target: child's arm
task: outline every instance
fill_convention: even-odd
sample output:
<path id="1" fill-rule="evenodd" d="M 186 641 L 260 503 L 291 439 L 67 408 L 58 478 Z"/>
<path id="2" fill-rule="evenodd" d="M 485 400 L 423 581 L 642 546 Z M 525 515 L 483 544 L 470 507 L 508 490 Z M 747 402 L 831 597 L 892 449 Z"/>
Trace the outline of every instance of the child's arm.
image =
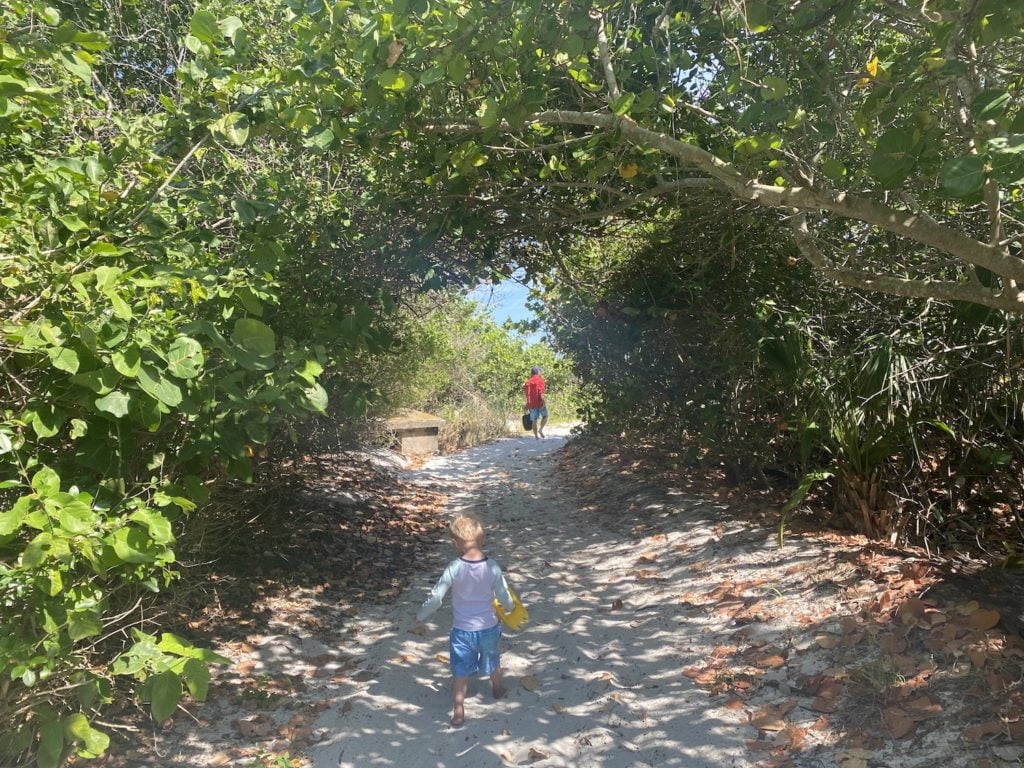
<path id="1" fill-rule="evenodd" d="M 510 613 L 514 610 L 514 604 L 506 580 L 499 566 L 493 561 L 489 561 L 491 564 L 491 570 L 494 577 L 494 593 L 496 598 L 505 610 Z"/>
<path id="2" fill-rule="evenodd" d="M 453 584 L 455 573 L 454 563 L 447 566 L 425 602 L 422 604 L 417 613 L 417 621 L 423 621 L 440 607 L 444 596 Z"/>

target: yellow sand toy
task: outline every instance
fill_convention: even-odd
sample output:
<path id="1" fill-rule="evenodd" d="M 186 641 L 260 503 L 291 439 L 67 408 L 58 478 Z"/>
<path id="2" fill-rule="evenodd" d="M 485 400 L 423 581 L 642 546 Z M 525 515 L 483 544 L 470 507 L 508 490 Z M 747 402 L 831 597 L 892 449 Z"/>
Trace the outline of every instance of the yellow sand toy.
<path id="1" fill-rule="evenodd" d="M 514 631 L 518 631 L 529 619 L 529 615 L 527 610 L 513 590 L 509 587 L 509 593 L 513 601 L 513 610 L 507 613 L 497 599 L 494 600 L 494 605 L 497 616 L 501 622 Z"/>

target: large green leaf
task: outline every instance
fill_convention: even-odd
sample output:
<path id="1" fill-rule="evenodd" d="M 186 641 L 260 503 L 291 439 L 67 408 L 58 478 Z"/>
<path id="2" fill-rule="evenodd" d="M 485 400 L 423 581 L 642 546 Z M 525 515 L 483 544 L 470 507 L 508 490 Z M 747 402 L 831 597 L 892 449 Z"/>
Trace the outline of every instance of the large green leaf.
<path id="1" fill-rule="evenodd" d="M 214 124 L 216 130 L 236 146 L 240 146 L 244 145 L 248 138 L 250 129 L 250 122 L 247 114 L 236 112 L 232 112 L 225 116 Z"/>
<path id="2" fill-rule="evenodd" d="M 180 336 L 175 339 L 167 353 L 168 372 L 180 378 L 189 379 L 196 377 L 201 371 L 205 361 L 203 349 L 199 342 L 187 336 Z"/>
<path id="3" fill-rule="evenodd" d="M 171 543 L 174 539 L 171 527 L 170 521 L 160 513 L 151 509 L 144 508 L 134 511 L 129 517 L 129 519 L 139 522 L 146 526 L 149 532 L 150 537 L 158 544 L 166 544 Z"/>
<path id="4" fill-rule="evenodd" d="M 29 507 L 25 504 L 20 505 L 16 503 L 11 509 L 0 513 L 0 537 L 6 536 L 20 530 Z"/>
<path id="5" fill-rule="evenodd" d="M 80 363 L 77 353 L 73 350 L 65 347 L 60 347 L 56 348 L 52 348 L 47 352 L 52 364 L 55 368 L 73 374 L 78 371 Z"/>
<path id="6" fill-rule="evenodd" d="M 314 410 L 321 413 L 325 412 L 328 404 L 328 394 L 320 384 L 316 384 L 304 390 L 308 401 Z"/>
<path id="7" fill-rule="evenodd" d="M 182 672 L 184 679 L 190 693 L 195 700 L 200 701 L 205 701 L 208 693 L 210 678 L 210 674 L 209 669 L 206 663 L 198 659 L 190 658 L 185 663 Z"/>
<path id="8" fill-rule="evenodd" d="M 68 50 L 60 51 L 60 63 L 67 71 L 79 78 L 87 84 L 91 85 L 92 79 L 92 70 L 90 64 L 83 59 L 81 53 Z"/>
<path id="9" fill-rule="evenodd" d="M 128 414 L 131 400 L 129 393 L 118 391 L 114 391 L 105 396 L 95 400 L 96 407 L 100 410 L 111 414 L 118 418 L 123 418 Z"/>
<path id="10" fill-rule="evenodd" d="M 65 412 L 53 405 L 45 404 L 37 406 L 33 411 L 25 413 L 26 420 L 30 421 L 34 432 L 41 438 L 48 438 L 56 435 L 60 430 L 66 420 L 67 416 Z"/>
<path id="11" fill-rule="evenodd" d="M 150 537 L 140 529 L 132 525 L 128 525 L 115 531 L 111 538 L 115 554 L 123 561 L 136 564 L 151 563 L 157 559 Z"/>
<path id="12" fill-rule="evenodd" d="M 206 10 L 200 9 L 195 12 L 190 21 L 190 32 L 198 39 L 207 43 L 215 43 L 221 38 L 221 31 L 216 18 L 212 13 Z"/>
<path id="13" fill-rule="evenodd" d="M 431 85 L 444 79 L 446 72 L 445 65 L 437 64 L 423 71 L 420 75 L 420 82 L 424 85 Z"/>
<path id="14" fill-rule="evenodd" d="M 134 378 L 138 375 L 141 363 L 141 353 L 138 347 L 134 345 L 129 345 L 113 353 L 111 357 L 111 362 L 115 370 L 123 376 Z"/>
<path id="15" fill-rule="evenodd" d="M 172 671 L 165 671 L 153 676 L 149 681 L 149 686 L 151 697 L 151 712 L 154 720 L 161 723 L 173 714 L 180 700 L 182 693 L 182 685 L 180 677 Z"/>
<path id="16" fill-rule="evenodd" d="M 981 120 L 994 120 L 1005 112 L 1011 101 L 1011 96 L 1005 89 L 997 88 L 982 90 L 976 96 L 972 105 L 972 111 L 975 117 Z"/>
<path id="17" fill-rule="evenodd" d="M 75 642 L 93 636 L 99 635 L 103 629 L 103 625 L 95 613 L 89 612 L 75 612 L 70 615 L 68 621 L 68 635 L 71 640 Z"/>
<path id="18" fill-rule="evenodd" d="M 1007 136 L 991 138 L 987 143 L 989 151 L 994 153 L 1017 154 L 1024 154 L 1024 134 L 1012 134 Z"/>
<path id="19" fill-rule="evenodd" d="M 101 369 L 76 374 L 72 377 L 72 381 L 79 385 L 87 388 L 99 395 L 105 395 L 111 392 L 116 387 L 119 382 L 119 377 L 116 371 L 106 367 Z"/>
<path id="20" fill-rule="evenodd" d="M 870 174 L 878 180 L 885 189 L 892 189 L 901 185 L 908 177 L 916 165 L 920 150 L 916 135 L 911 128 L 895 128 L 886 132 L 878 141 L 870 163 Z"/>
<path id="21" fill-rule="evenodd" d="M 44 497 L 53 495 L 59 492 L 60 488 L 60 478 L 56 471 L 47 466 L 44 466 L 33 475 L 31 481 L 31 485 L 34 491 L 39 495 Z"/>
<path id="22" fill-rule="evenodd" d="M 965 197 L 978 192 L 982 187 L 986 179 L 984 159 L 977 155 L 969 155 L 949 160 L 943 165 L 940 175 L 940 182 L 947 193 L 955 197 Z"/>
<path id="23" fill-rule="evenodd" d="M 251 370 L 268 370 L 274 367 L 275 363 L 276 337 L 272 329 L 261 321 L 251 318 L 244 318 L 237 321 L 233 330 L 231 338 L 237 347 L 234 353 L 236 359 L 242 366 Z"/>
<path id="24" fill-rule="evenodd" d="M 115 289 L 109 289 L 103 293 L 109 300 L 116 315 L 123 320 L 133 320 L 134 314 L 130 306 Z"/>
<path id="25" fill-rule="evenodd" d="M 784 98 L 788 92 L 789 84 L 786 79 L 778 76 L 771 75 L 764 78 L 761 93 L 762 98 L 767 101 L 776 101 Z"/>
<path id="26" fill-rule="evenodd" d="M 62 722 L 64 733 L 67 739 L 79 745 L 78 754 L 86 758 L 95 758 L 104 754 L 108 748 L 110 739 L 106 734 L 92 727 L 87 717 L 82 713 L 72 713 L 64 718 Z"/>
<path id="27" fill-rule="evenodd" d="M 765 2 L 749 1 L 745 5 L 745 21 L 747 26 L 751 32 L 758 33 L 766 31 L 770 26 L 772 22 L 772 12 Z"/>
<path id="28" fill-rule="evenodd" d="M 39 743 L 36 755 L 37 768 L 59 768 L 64 754 L 64 732 L 59 721 L 52 719 L 44 722 L 39 728 Z"/>
<path id="29" fill-rule="evenodd" d="M 412 87 L 414 80 L 412 76 L 406 71 L 399 69 L 387 69 L 378 76 L 378 83 L 385 89 L 397 91 L 405 91 Z"/>
<path id="30" fill-rule="evenodd" d="M 143 364 L 140 368 L 138 375 L 138 382 L 141 389 L 148 394 L 168 406 L 175 407 L 181 403 L 183 397 L 180 387 L 163 376 L 158 370 L 147 364 Z"/>
<path id="31" fill-rule="evenodd" d="M 94 529 L 97 518 L 89 504 L 79 500 L 65 502 L 58 510 L 58 518 L 62 529 L 68 533 L 79 535 L 90 534 Z"/>
<path id="32" fill-rule="evenodd" d="M 244 27 L 242 20 L 235 16 L 229 16 L 218 21 L 218 26 L 222 35 L 227 39 L 234 40 L 236 36 Z"/>
<path id="33" fill-rule="evenodd" d="M 620 116 L 627 114 L 632 106 L 636 97 L 634 93 L 630 92 L 624 92 L 609 106 L 615 115 Z"/>
<path id="34" fill-rule="evenodd" d="M 493 126 L 498 122 L 499 116 L 499 106 L 497 100 L 492 97 L 488 97 L 482 103 L 477 112 L 477 117 L 481 126 L 485 128 L 489 128 Z"/>

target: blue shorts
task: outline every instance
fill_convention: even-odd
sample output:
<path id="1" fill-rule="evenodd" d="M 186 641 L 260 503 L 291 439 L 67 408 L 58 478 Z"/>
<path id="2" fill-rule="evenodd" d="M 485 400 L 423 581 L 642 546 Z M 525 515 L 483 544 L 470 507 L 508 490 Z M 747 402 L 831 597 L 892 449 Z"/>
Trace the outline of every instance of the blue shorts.
<path id="1" fill-rule="evenodd" d="M 479 674 L 490 675 L 500 667 L 500 655 L 498 647 L 501 634 L 500 625 L 496 623 L 494 627 L 478 631 L 471 631 L 455 628 L 451 629 L 449 649 L 450 668 L 453 675 L 457 677 L 467 677 Z"/>
<path id="2" fill-rule="evenodd" d="M 536 422 L 542 419 L 548 419 L 548 410 L 546 406 L 541 407 L 543 408 L 537 409 L 531 408 L 530 413 L 531 421 Z"/>

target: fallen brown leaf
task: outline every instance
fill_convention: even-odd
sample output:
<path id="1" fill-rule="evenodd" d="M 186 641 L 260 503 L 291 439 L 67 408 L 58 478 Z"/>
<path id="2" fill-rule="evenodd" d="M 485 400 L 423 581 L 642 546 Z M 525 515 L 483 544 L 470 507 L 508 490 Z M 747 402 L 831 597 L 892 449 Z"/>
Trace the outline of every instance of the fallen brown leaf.
<path id="1" fill-rule="evenodd" d="M 938 716 L 942 714 L 944 710 L 938 699 L 928 695 L 918 697 L 903 704 L 902 706 L 906 713 L 917 721 L 923 720 Z"/>
<path id="2" fill-rule="evenodd" d="M 835 711 L 838 707 L 838 699 L 836 698 L 825 696 L 818 696 L 813 699 L 811 703 L 811 708 L 818 712 L 831 713 Z"/>
<path id="3" fill-rule="evenodd" d="M 883 718 L 891 736 L 896 739 L 900 739 L 910 735 L 916 729 L 916 723 L 907 713 L 898 707 L 887 707 L 883 713 Z"/>
<path id="4" fill-rule="evenodd" d="M 987 722 L 968 727 L 963 732 L 963 736 L 966 740 L 974 742 L 982 741 L 985 737 L 998 735 L 1002 733 L 1003 727 L 1003 723 L 998 720 L 993 720 Z"/>
<path id="5" fill-rule="evenodd" d="M 746 748 L 751 751 L 772 752 L 776 751 L 781 752 L 785 746 L 781 746 L 773 741 L 763 740 L 747 740 L 745 743 Z"/>
<path id="6" fill-rule="evenodd" d="M 1000 615 L 998 611 L 987 609 L 978 609 L 971 613 L 968 618 L 968 622 L 973 629 L 980 631 L 986 631 L 995 627 L 1000 622 Z"/>
<path id="7" fill-rule="evenodd" d="M 802 748 L 806 740 L 807 729 L 790 724 L 777 738 L 787 740 L 789 749 L 794 750 L 798 750 Z"/>
<path id="8" fill-rule="evenodd" d="M 539 686 L 539 681 L 537 677 L 533 675 L 526 675 L 520 678 L 520 680 L 522 687 L 529 691 L 536 691 Z"/>
<path id="9" fill-rule="evenodd" d="M 783 731 L 787 727 L 787 723 L 782 719 L 771 716 L 766 716 L 751 721 L 750 725 L 762 731 L 771 732 Z"/>
<path id="10" fill-rule="evenodd" d="M 259 738 L 267 736 L 274 732 L 276 725 L 272 716 L 262 713 L 251 717 L 243 718 L 235 721 L 235 727 L 244 738 Z"/>

